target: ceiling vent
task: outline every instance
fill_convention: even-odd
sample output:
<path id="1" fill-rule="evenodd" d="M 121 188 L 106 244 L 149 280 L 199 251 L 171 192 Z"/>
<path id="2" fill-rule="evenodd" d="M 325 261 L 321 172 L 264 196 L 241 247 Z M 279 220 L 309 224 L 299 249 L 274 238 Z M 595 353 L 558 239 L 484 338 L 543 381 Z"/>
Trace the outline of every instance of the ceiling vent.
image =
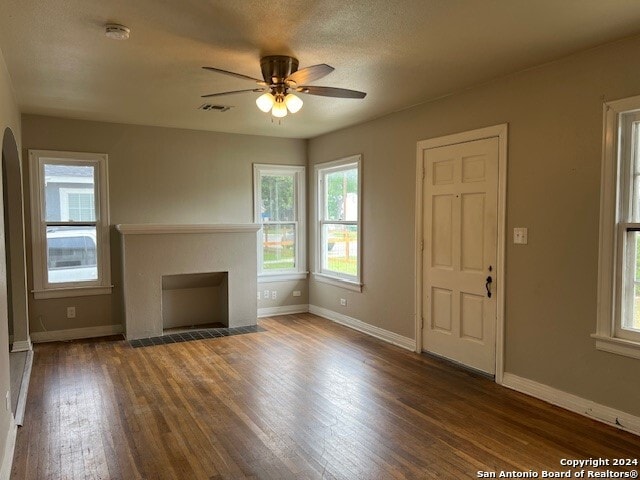
<path id="1" fill-rule="evenodd" d="M 198 109 L 206 111 L 223 112 L 229 111 L 232 107 L 228 106 L 220 105 L 216 105 L 205 103 L 198 107 Z"/>

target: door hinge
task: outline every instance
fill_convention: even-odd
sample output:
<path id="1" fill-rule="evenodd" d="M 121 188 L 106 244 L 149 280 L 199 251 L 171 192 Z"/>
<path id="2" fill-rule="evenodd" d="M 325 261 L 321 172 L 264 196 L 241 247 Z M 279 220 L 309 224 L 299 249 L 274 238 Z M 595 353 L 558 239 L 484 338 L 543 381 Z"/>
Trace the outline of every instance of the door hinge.
<path id="1" fill-rule="evenodd" d="M 424 181 L 425 175 L 425 170 L 423 167 L 422 174 L 422 178 Z"/>
<path id="2" fill-rule="evenodd" d="M 424 329 L 424 317 L 422 317 L 421 320 L 421 329 Z"/>
<path id="3" fill-rule="evenodd" d="M 424 251 L 424 241 L 422 240 L 420 244 L 421 250 L 422 251 Z"/>

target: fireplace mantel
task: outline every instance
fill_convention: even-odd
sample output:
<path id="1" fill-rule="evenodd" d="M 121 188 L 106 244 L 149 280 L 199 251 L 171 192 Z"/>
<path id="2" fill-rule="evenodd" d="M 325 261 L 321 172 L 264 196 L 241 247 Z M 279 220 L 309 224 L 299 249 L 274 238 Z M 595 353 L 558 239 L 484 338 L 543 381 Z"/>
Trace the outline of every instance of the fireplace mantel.
<path id="1" fill-rule="evenodd" d="M 255 325 L 257 320 L 257 234 L 260 224 L 189 224 L 173 225 L 151 224 L 120 224 L 115 227 L 121 235 L 125 328 L 127 340 L 157 336 L 163 334 L 162 297 L 162 278 L 166 276 L 228 272 L 228 327 Z"/>
<path id="2" fill-rule="evenodd" d="M 163 224 L 120 224 L 116 225 L 116 229 L 123 235 L 132 234 L 161 234 L 184 233 L 228 233 L 257 232 L 260 228 L 260 224 L 179 224 L 175 225 Z"/>

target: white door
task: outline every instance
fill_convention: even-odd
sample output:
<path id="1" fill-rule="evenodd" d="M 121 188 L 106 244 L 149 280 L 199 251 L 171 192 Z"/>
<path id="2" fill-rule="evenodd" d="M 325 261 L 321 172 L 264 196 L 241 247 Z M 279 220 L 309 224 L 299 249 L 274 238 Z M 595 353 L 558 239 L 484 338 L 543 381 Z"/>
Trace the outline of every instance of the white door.
<path id="1" fill-rule="evenodd" d="M 424 181 L 423 186 L 424 243 L 423 256 L 423 349 L 487 373 L 495 374 L 496 342 L 496 282 L 500 280 L 496 278 L 497 231 L 498 137 L 423 150 Z"/>

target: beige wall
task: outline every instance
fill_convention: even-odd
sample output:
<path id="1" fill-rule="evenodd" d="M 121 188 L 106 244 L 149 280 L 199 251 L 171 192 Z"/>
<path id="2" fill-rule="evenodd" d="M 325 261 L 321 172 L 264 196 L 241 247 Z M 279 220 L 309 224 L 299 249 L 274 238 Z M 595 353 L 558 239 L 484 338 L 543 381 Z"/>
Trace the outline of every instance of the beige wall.
<path id="1" fill-rule="evenodd" d="M 600 174 L 603 101 L 640 94 L 640 71 L 636 66 L 640 51 L 640 37 L 575 55 L 556 62 L 370 122 L 310 140 L 309 165 L 359 153 L 363 154 L 363 291 L 361 295 L 310 280 L 310 303 L 339 312 L 408 337 L 414 338 L 414 222 L 416 141 L 509 122 L 506 277 L 506 371 L 640 416 L 640 360 L 597 351 L 590 336 L 596 329 L 596 303 Z M 529 227 L 529 245 L 513 245 L 510 240 L 513 227 Z M 310 221 L 310 265 L 315 261 L 314 227 Z M 348 297 L 348 307 L 340 307 L 339 298 Z M 310 218 L 316 218 L 311 201 Z"/>
<path id="2" fill-rule="evenodd" d="M 7 296 L 7 284 L 4 245 L 4 228 L 0 228 L 0 277 L 0 401 L 0 466 L 5 464 L 4 454 L 8 435 L 12 427 L 11 413 L 6 411 L 4 399 L 10 387 L 9 370 Z M 0 54 L 0 135 L 3 135 L 6 128 L 10 128 L 15 138 L 16 144 L 20 146 L 21 137 L 20 132 L 20 116 L 8 72 L 1 51 Z M 3 198 L 0 194 L 0 203 Z M 0 214 L 0 222 L 2 222 L 2 217 Z"/>
<path id="3" fill-rule="evenodd" d="M 308 303 L 308 282 L 305 278 L 304 280 L 296 280 L 284 281 L 276 283 L 257 283 L 258 291 L 261 295 L 261 299 L 259 303 L 259 308 L 273 308 L 288 305 L 301 305 L 306 306 Z M 270 293 L 274 290 L 277 285 L 277 298 L 273 300 Z M 300 291 L 300 297 L 292 297 L 295 291 Z M 269 290 L 269 294 L 268 298 L 264 296 L 265 290 Z M 286 299 L 286 303 L 282 303 L 282 299 Z"/>
<path id="4" fill-rule="evenodd" d="M 253 223 L 253 163 L 267 163 L 305 165 L 306 161 L 306 142 L 302 140 L 275 138 L 71 120 L 40 116 L 24 115 L 22 119 L 23 131 L 23 156 L 27 158 L 27 149 L 44 149 L 104 153 L 109 155 L 110 224 L 133 223 L 189 224 L 200 223 Z M 120 238 L 112 228 L 111 242 L 112 254 L 112 281 L 116 287 L 112 295 L 44 300 L 35 300 L 31 297 L 29 302 L 31 331 L 56 330 L 122 323 L 121 263 Z M 279 305 L 298 304 L 298 299 L 286 294 L 287 285 L 269 284 L 271 290 L 281 290 Z M 76 306 L 76 319 L 66 320 L 66 306 Z M 28 265 L 29 285 L 32 285 L 31 255 L 28 247 Z M 25 173 L 25 189 L 28 196 L 28 173 Z M 27 240 L 31 238 L 30 225 L 27 225 Z M 306 296 L 301 303 L 307 303 Z"/>

